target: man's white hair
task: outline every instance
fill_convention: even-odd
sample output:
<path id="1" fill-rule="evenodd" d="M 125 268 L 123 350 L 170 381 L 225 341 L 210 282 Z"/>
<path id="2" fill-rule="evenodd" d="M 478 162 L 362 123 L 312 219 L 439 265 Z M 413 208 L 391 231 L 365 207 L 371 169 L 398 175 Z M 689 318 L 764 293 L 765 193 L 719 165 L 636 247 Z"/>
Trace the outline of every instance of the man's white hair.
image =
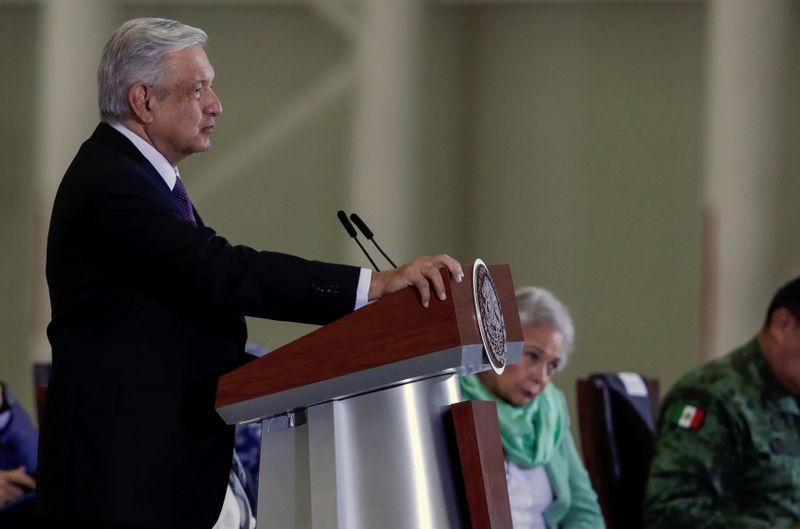
<path id="1" fill-rule="evenodd" d="M 101 121 L 108 123 L 120 122 L 130 117 L 131 113 L 127 98 L 130 87 L 137 83 L 143 83 L 152 87 L 158 99 L 163 99 L 167 92 L 167 74 L 162 65 L 167 54 L 195 45 L 205 46 L 208 36 L 203 30 L 172 20 L 157 18 L 139 18 L 127 21 L 116 30 L 104 48 L 97 75 L 98 91 L 98 102 Z"/>

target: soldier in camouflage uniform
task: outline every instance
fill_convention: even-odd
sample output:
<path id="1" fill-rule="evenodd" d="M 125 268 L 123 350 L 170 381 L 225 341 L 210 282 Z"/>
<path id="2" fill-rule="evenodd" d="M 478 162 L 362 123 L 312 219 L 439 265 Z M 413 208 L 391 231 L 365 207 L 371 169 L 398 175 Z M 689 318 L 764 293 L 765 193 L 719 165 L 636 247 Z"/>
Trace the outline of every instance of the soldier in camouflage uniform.
<path id="1" fill-rule="evenodd" d="M 800 363 L 800 277 L 778 290 L 769 308 L 765 325 L 756 337 L 731 353 L 696 369 L 679 381 L 664 400 L 659 420 L 659 437 L 645 497 L 645 527 L 652 529 L 701 529 L 800 528 Z"/>

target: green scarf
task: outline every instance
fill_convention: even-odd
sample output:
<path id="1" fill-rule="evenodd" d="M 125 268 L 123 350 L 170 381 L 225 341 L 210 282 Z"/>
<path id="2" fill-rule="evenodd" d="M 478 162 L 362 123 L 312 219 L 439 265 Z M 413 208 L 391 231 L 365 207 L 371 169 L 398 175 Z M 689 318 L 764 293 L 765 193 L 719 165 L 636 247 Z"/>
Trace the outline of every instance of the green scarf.
<path id="1" fill-rule="evenodd" d="M 486 400 L 496 402 L 502 443 L 506 457 L 523 467 L 539 466 L 549 462 L 564 433 L 564 425 L 560 410 L 560 396 L 557 390 L 549 383 L 544 391 L 525 406 L 513 406 L 490 392 L 475 375 L 461 377 L 461 387 L 464 400 Z"/>

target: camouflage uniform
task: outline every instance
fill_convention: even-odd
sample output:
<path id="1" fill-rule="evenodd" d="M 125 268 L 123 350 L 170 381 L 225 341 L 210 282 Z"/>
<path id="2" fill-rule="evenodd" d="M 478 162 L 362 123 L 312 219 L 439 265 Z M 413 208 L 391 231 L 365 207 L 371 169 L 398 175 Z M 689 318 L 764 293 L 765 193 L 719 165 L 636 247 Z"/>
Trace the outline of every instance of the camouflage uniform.
<path id="1" fill-rule="evenodd" d="M 800 523 L 800 403 L 775 378 L 763 357 L 757 340 L 753 339 L 746 345 L 689 373 L 675 385 L 663 403 L 659 420 L 660 434 L 645 496 L 645 528 L 693 529 L 785 527 Z"/>

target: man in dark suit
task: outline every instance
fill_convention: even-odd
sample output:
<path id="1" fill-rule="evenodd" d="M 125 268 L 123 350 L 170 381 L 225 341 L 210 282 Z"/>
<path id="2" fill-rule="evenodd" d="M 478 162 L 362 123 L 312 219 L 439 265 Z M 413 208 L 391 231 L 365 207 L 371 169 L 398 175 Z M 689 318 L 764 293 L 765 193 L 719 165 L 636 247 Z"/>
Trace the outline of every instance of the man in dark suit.
<path id="1" fill-rule="evenodd" d="M 101 123 L 81 148 L 63 178 L 56 197 L 49 231 L 46 269 L 53 313 L 48 333 L 53 353 L 53 369 L 41 426 L 38 496 L 40 510 L 56 527 L 208 529 L 217 519 L 228 479 L 233 443 L 233 429 L 224 425 L 213 409 L 217 377 L 243 362 L 246 330 L 242 315 L 325 324 L 386 293 L 414 285 L 426 307 L 432 291 L 443 300 L 444 288 L 437 268 L 447 267 L 458 281 L 462 274 L 459 263 L 445 255 L 418 259 L 394 271 L 377 273 L 355 267 L 314 262 L 292 256 L 232 245 L 205 226 L 190 201 L 177 172 L 177 164 L 188 155 L 207 150 L 221 105 L 212 87 L 214 72 L 203 49 L 207 35 L 201 30 L 163 19 L 137 19 L 122 24 L 105 47 L 98 74 Z"/>

